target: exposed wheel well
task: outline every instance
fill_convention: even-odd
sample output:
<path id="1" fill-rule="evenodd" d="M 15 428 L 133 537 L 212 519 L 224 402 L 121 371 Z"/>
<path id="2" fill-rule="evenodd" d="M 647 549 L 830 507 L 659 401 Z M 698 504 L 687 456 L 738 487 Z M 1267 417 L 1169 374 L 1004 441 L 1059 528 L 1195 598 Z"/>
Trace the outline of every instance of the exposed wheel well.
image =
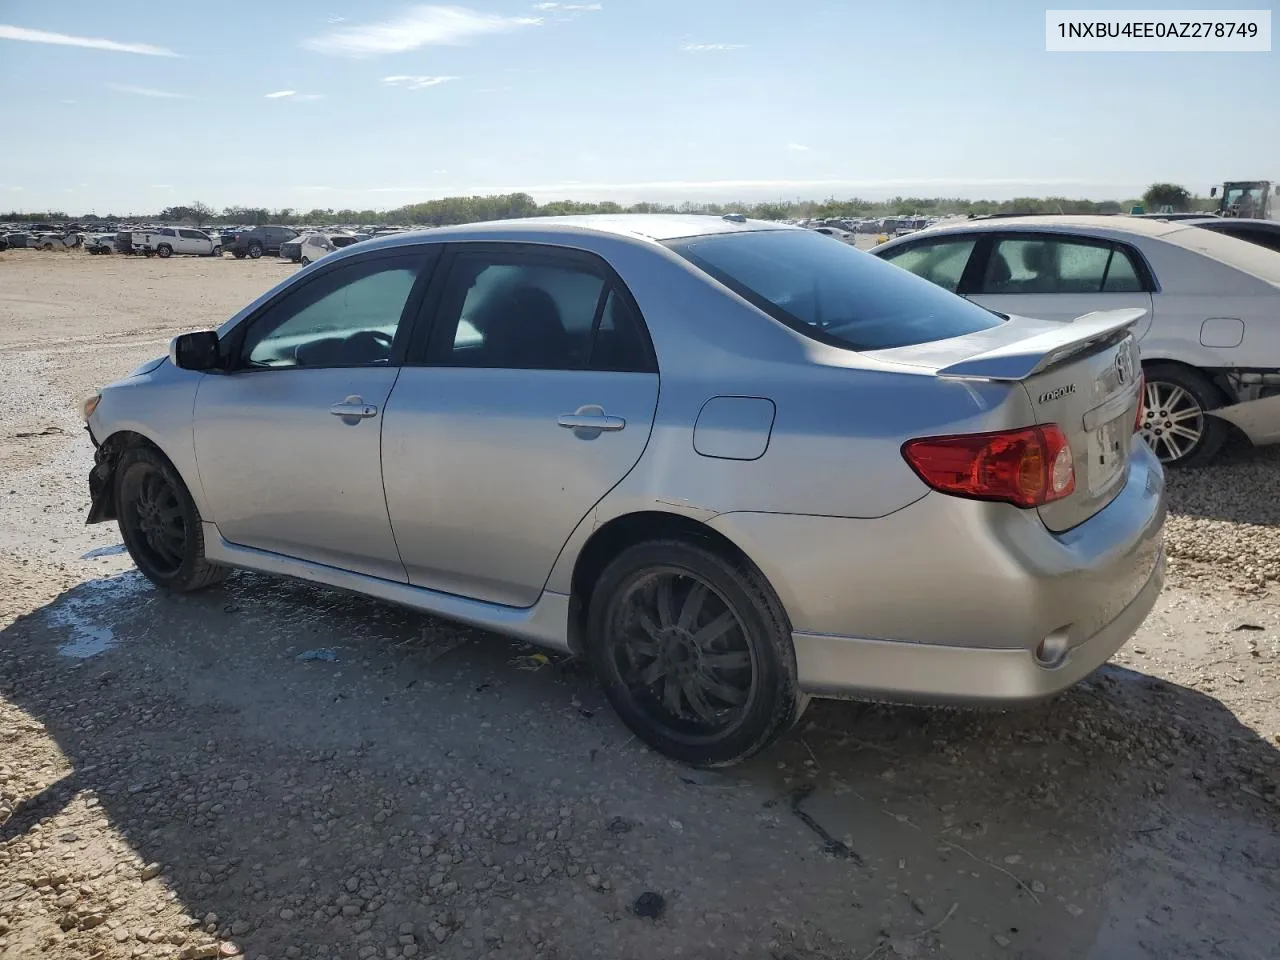
<path id="1" fill-rule="evenodd" d="M 94 502 L 91 511 L 90 523 L 116 519 L 115 504 L 111 493 L 116 467 L 121 456 L 127 450 L 142 447 L 150 449 L 166 460 L 181 477 L 181 473 L 158 445 L 143 435 L 130 430 L 121 430 L 109 436 L 102 442 L 95 455 L 95 467 L 92 475 L 91 490 Z"/>
<path id="2" fill-rule="evenodd" d="M 712 550 L 736 564 L 751 564 L 750 558 L 728 538 L 703 523 L 685 516 L 657 511 L 645 511 L 625 515 L 611 520 L 593 533 L 581 550 L 575 563 L 571 583 L 569 646 L 576 653 L 582 653 L 587 617 L 592 591 L 602 572 L 620 552 L 638 543 L 658 539 L 680 539 L 695 543 Z"/>

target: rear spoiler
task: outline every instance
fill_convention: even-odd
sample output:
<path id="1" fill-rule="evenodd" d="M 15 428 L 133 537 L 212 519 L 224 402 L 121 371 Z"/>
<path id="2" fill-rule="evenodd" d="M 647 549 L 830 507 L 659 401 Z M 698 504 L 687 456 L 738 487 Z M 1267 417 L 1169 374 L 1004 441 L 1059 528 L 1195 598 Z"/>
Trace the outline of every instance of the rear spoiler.
<path id="1" fill-rule="evenodd" d="M 1149 312 L 1142 308 L 1124 308 L 1091 312 L 1053 329 L 963 360 L 938 370 L 938 378 L 1010 381 L 1024 380 L 1068 358 L 1104 341 L 1118 338 Z"/>

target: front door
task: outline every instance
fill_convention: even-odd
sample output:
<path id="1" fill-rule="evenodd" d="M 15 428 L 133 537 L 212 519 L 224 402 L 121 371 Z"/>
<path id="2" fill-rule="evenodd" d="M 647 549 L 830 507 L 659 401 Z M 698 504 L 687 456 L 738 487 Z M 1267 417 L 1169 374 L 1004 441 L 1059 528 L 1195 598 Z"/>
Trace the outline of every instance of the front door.
<path id="1" fill-rule="evenodd" d="M 1054 321 L 1069 321 L 1095 310 L 1138 307 L 1149 312 L 1135 329 L 1139 337 L 1149 328 L 1153 309 L 1150 278 L 1140 257 L 1123 245 L 1092 238 L 1049 234 L 997 234 L 992 237 L 985 265 L 971 289 L 963 290 L 973 301 L 998 312 Z"/>
<path id="2" fill-rule="evenodd" d="M 385 404 L 394 384 L 430 255 L 425 247 L 407 251 L 392 250 L 355 258 L 309 276 L 237 326 L 224 339 L 230 370 L 205 375 L 196 395 L 194 436 L 199 473 L 212 516 L 222 536 L 230 542 L 401 582 L 406 579 L 390 526 L 382 486 L 380 450 Z"/>
<path id="3" fill-rule="evenodd" d="M 658 370 L 642 319 L 626 289 L 602 260 L 586 254 L 531 245 L 471 245 L 451 258 L 430 340 L 416 357 L 422 364 L 406 366 L 388 401 L 382 448 L 387 504 L 410 583 L 450 593 L 521 608 L 537 601 L 559 553 L 579 522 L 635 465 L 647 444 L 658 396 Z"/>

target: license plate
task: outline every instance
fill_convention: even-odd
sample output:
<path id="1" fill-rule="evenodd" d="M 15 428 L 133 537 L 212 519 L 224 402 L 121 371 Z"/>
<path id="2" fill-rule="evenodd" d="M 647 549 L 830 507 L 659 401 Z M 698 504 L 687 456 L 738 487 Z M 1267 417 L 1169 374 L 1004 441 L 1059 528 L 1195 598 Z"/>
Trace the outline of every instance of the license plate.
<path id="1" fill-rule="evenodd" d="M 1122 426 L 1128 421 L 1123 417 L 1113 420 L 1092 432 L 1089 437 L 1088 445 L 1089 459 L 1089 494 L 1097 494 L 1109 485 L 1123 469 L 1126 461 L 1126 442 L 1130 439 Z"/>

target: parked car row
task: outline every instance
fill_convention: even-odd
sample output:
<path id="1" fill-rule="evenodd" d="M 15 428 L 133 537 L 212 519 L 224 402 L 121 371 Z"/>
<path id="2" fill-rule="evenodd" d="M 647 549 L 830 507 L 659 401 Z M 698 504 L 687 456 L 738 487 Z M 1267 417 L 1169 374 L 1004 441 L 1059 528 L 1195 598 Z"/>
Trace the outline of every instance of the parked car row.
<path id="1" fill-rule="evenodd" d="M 875 247 L 869 252 L 995 312 L 1061 322 L 1083 322 L 1100 310 L 1135 309 L 1142 315 L 1136 327 L 1146 385 L 1142 435 L 1166 465 L 1199 465 L 1214 458 L 1233 429 L 1257 445 L 1280 442 L 1280 224 L 1269 221 L 1228 218 L 1171 221 L 1125 216 L 1033 216 L 976 220 L 937 226 Z M 1061 389 L 1089 395 L 1095 384 L 1064 378 L 1045 397 Z"/>

